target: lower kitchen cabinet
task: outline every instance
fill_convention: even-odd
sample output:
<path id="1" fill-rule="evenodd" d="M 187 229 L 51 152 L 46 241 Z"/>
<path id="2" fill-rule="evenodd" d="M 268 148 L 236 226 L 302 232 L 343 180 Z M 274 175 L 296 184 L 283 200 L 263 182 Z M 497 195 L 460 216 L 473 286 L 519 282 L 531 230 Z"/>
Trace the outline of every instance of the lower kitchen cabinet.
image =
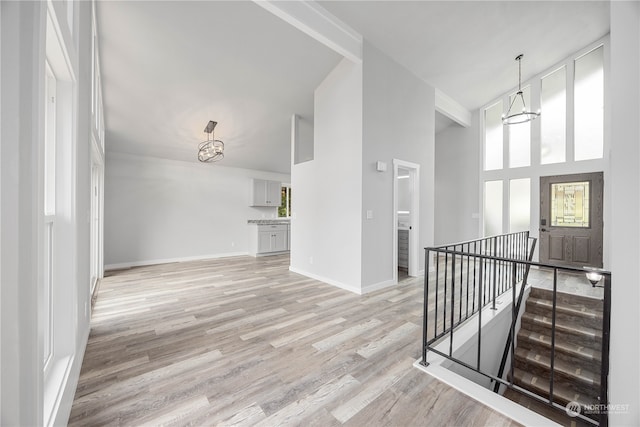
<path id="1" fill-rule="evenodd" d="M 258 256 L 267 255 L 284 252 L 289 250 L 289 226 L 281 224 L 273 225 L 254 225 L 250 231 L 250 236 L 249 253 L 253 256 Z"/>

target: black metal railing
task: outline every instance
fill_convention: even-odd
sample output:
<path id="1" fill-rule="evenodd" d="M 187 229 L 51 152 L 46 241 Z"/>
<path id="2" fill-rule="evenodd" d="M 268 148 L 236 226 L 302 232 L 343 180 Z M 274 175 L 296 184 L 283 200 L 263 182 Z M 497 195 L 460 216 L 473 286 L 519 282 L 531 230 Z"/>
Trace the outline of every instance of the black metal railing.
<path id="1" fill-rule="evenodd" d="M 511 288 L 511 278 L 507 263 L 500 258 L 527 260 L 529 253 L 529 231 L 515 233 L 494 236 L 427 249 L 427 262 L 435 255 L 435 279 L 430 282 L 429 274 L 425 274 L 425 309 L 432 298 L 433 310 L 425 311 L 425 323 L 430 323 L 433 333 L 428 340 L 426 325 L 424 336 L 425 344 L 430 344 L 438 340 L 489 304 L 496 310 L 496 299 Z M 527 268 L 523 265 L 517 267 L 515 272 L 517 281 L 521 281 Z M 433 296 L 426 293 L 430 285 L 435 291 Z M 428 321 L 429 315 L 433 321 Z"/>
<path id="2" fill-rule="evenodd" d="M 531 262 L 535 242 L 527 231 L 485 238 L 437 247 L 426 248 L 425 267 L 429 268 L 429 261 L 434 260 L 435 274 L 425 273 L 422 362 L 427 367 L 427 352 L 432 352 L 480 374 L 494 382 L 496 390 L 502 385 L 541 402 L 565 411 L 566 407 L 559 404 L 554 393 L 554 364 L 556 345 L 556 315 L 558 288 L 558 274 L 586 274 L 584 269 Z M 516 327 L 528 274 L 531 267 L 551 273 L 553 294 L 551 328 L 551 366 L 548 396 L 542 396 L 514 384 L 515 348 Z M 504 372 L 486 372 L 481 369 L 482 351 L 481 331 L 482 325 L 482 312 L 484 308 L 496 309 L 496 298 L 511 290 L 511 309 L 512 317 L 505 346 L 505 363 L 501 363 L 501 371 L 505 370 L 506 360 L 510 357 L 510 375 L 507 380 L 502 378 Z M 608 426 L 607 410 L 608 394 L 609 345 L 611 272 L 601 271 L 603 287 L 603 315 L 599 397 L 597 406 L 601 409 L 596 420 L 581 414 L 575 415 L 584 421 L 602 426 Z M 478 327 L 476 336 L 477 348 L 475 364 L 465 362 L 456 358 L 453 353 L 454 333 L 459 325 L 475 317 Z M 448 351 L 439 351 L 435 345 L 448 337 Z"/>
<path id="3" fill-rule="evenodd" d="M 520 283 L 520 289 L 515 307 L 512 311 L 512 317 L 510 330 L 515 330 L 516 325 L 519 318 L 520 313 L 528 277 L 530 269 L 530 265 L 526 265 L 525 269 L 525 273 L 521 282 Z M 513 335 L 509 333 L 505 346 L 498 371 L 497 376 L 502 379 L 508 356 L 510 352 L 513 353 L 515 344 Z M 527 261 L 532 261 L 537 241 L 537 238 L 531 238 L 532 243 L 529 252 Z M 498 393 L 500 389 L 500 383 L 495 382 L 494 387 L 494 392 Z M 513 371 L 511 373 L 513 377 Z M 511 366 L 513 369 L 513 364 Z"/>

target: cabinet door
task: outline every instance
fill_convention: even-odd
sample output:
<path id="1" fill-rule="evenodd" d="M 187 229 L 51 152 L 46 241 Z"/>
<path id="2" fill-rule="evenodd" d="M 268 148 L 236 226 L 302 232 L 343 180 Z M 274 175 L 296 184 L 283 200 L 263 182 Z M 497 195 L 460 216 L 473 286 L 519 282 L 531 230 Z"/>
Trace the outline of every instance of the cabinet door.
<path id="1" fill-rule="evenodd" d="M 277 181 L 270 181 L 259 179 L 252 179 L 251 186 L 250 206 L 261 206 L 276 207 L 281 205 L 281 183 Z"/>
<path id="2" fill-rule="evenodd" d="M 281 231 L 277 231 L 273 232 L 272 236 L 272 251 L 287 251 L 287 233 L 285 229 Z"/>
<path id="3" fill-rule="evenodd" d="M 266 253 L 272 251 L 272 238 L 273 232 L 269 231 L 259 231 L 258 234 L 258 253 Z"/>
<path id="4" fill-rule="evenodd" d="M 276 181 L 266 181 L 266 204 L 270 206 L 280 206 L 281 196 L 281 183 Z"/>
<path id="5" fill-rule="evenodd" d="M 266 181 L 258 179 L 253 179 L 252 182 L 250 206 L 268 206 L 266 202 Z"/>

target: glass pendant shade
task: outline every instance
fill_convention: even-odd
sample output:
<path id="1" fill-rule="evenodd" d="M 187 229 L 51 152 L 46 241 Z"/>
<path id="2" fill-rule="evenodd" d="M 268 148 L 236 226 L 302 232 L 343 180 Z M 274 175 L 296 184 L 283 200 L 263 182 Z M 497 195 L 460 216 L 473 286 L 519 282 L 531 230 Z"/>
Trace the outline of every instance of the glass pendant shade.
<path id="1" fill-rule="evenodd" d="M 199 144 L 199 148 L 198 157 L 199 161 L 204 162 L 218 161 L 224 158 L 224 143 L 219 140 L 209 140 L 203 142 Z"/>
<path id="2" fill-rule="evenodd" d="M 208 136 L 206 141 L 200 142 L 198 149 L 198 160 L 202 162 L 213 162 L 218 161 L 224 158 L 224 143 L 220 140 L 216 140 L 213 135 L 213 131 L 218 122 L 210 121 L 209 122 L 203 131 L 212 136 L 210 140 Z"/>

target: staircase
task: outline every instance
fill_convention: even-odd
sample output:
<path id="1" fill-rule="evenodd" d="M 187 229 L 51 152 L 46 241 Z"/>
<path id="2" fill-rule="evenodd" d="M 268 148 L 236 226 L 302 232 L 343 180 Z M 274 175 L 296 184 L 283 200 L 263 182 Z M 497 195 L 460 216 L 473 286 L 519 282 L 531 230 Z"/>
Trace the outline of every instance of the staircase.
<path id="1" fill-rule="evenodd" d="M 563 406 L 572 401 L 580 403 L 582 407 L 599 403 L 603 312 L 603 303 L 599 299 L 557 292 L 556 306 L 556 328 L 554 374 L 554 402 Z M 514 383 L 519 386 L 545 398 L 549 399 L 551 364 L 551 342 L 553 293 L 546 289 L 532 288 L 521 321 L 521 328 L 517 335 L 517 347 L 515 352 Z M 565 411 L 556 410 L 512 390 L 508 391 L 503 395 L 564 425 L 588 425 L 581 420 L 568 417 Z M 597 415 L 591 416 L 597 421 Z"/>

